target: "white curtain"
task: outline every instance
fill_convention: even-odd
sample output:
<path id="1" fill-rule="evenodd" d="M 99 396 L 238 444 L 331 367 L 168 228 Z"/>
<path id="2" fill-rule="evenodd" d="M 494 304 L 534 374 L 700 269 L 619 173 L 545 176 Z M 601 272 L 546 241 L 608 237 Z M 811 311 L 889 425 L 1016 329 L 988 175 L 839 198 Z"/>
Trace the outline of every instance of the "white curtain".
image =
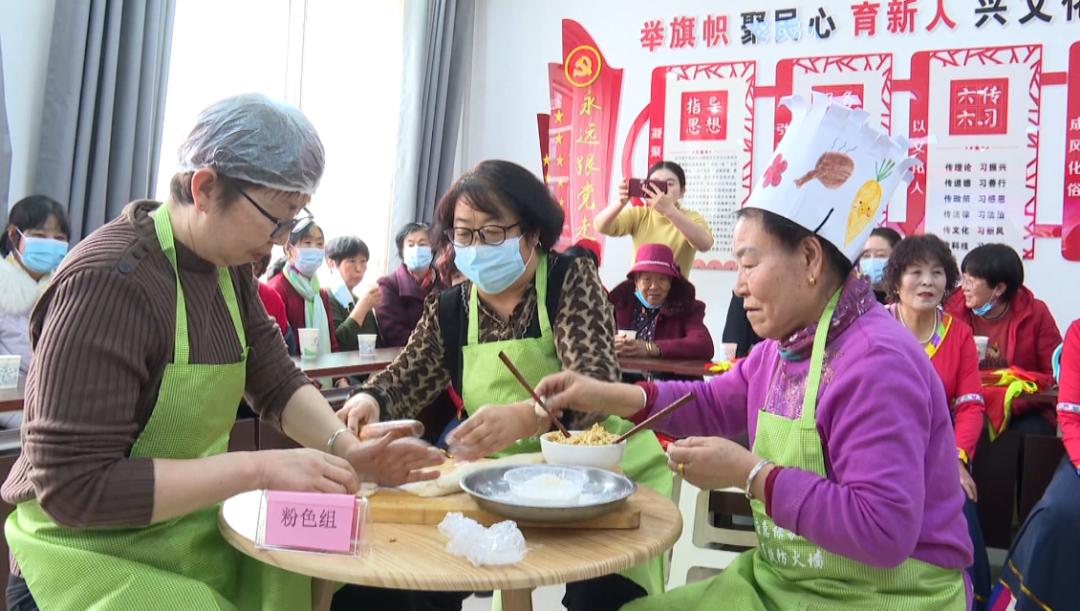
<path id="1" fill-rule="evenodd" d="M 391 235 L 407 222 L 431 220 L 436 203 L 454 180 L 455 165 L 465 97 L 471 72 L 475 0 L 410 0 L 405 3 L 404 24 L 404 51 L 401 108 L 391 222 Z M 387 252 L 396 257 L 396 248 L 390 243 Z"/>
<path id="2" fill-rule="evenodd" d="M 12 154 L 9 125 L 6 113 L 2 44 L 0 44 L 0 231 L 7 226 L 8 200 L 9 195 Z"/>

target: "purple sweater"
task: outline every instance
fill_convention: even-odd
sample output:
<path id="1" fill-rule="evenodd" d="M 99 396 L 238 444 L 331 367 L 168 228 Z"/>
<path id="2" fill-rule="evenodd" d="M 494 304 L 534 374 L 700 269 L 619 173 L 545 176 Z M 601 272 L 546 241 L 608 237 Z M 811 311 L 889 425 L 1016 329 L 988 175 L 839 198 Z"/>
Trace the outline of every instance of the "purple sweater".
<path id="1" fill-rule="evenodd" d="M 799 534 L 827 550 L 873 566 L 895 567 L 910 557 L 946 568 L 963 568 L 972 563 L 972 547 L 962 509 L 963 494 L 959 481 L 954 435 L 942 384 L 921 346 L 884 308 L 876 305 L 827 345 L 816 415 L 825 458 L 826 478 L 795 468 L 782 469 L 774 483 L 771 501 L 772 519 L 780 526 Z M 774 340 L 760 342 L 733 370 L 704 382 L 660 382 L 652 410 L 666 405 L 692 389 L 698 398 L 663 421 L 656 429 L 676 437 L 699 435 L 734 437 L 747 432 L 754 443 L 759 407 L 792 418 L 800 413 L 809 360 L 783 361 Z M 766 404 L 769 384 L 776 370 L 776 389 Z"/>
<path id="2" fill-rule="evenodd" d="M 375 310 L 380 335 L 385 346 L 405 346 L 423 314 L 425 300 L 431 292 L 437 293 L 446 288 L 438 276 L 434 277 L 432 283 L 425 287 L 420 285 L 402 262 L 392 273 L 382 277 L 377 281 L 381 289 L 382 300 Z"/>

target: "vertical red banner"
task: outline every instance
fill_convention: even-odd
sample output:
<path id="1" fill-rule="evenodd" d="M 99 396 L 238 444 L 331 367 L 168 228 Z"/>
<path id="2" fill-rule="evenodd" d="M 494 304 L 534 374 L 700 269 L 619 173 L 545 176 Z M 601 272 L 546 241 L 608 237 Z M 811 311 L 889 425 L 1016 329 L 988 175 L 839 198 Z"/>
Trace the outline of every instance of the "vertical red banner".
<path id="1" fill-rule="evenodd" d="M 539 136 L 540 153 L 542 164 L 546 168 L 546 161 L 549 157 L 550 145 L 549 131 L 550 121 L 550 114 L 544 113 L 537 113 L 537 120 Z"/>
<path id="2" fill-rule="evenodd" d="M 1067 260 L 1080 262 L 1080 40 L 1070 45 L 1067 84 L 1066 140 L 1062 232 L 1062 255 Z"/>
<path id="3" fill-rule="evenodd" d="M 621 92 L 622 70 L 611 67 L 588 32 L 577 22 L 565 18 L 563 22 L 563 58 L 561 62 L 549 64 L 551 111 L 546 129 L 540 124 L 541 139 L 547 134 L 547 150 L 541 145 L 545 181 L 566 213 L 563 232 L 557 246 L 565 247 L 585 237 L 603 242 L 593 225 L 595 213 L 608 203 L 614 156 L 615 132 Z"/>
<path id="4" fill-rule="evenodd" d="M 908 153 L 921 162 L 913 168 L 914 177 L 908 186 L 905 221 L 895 224 L 903 235 L 914 235 L 923 232 L 927 208 L 927 190 L 926 169 L 928 162 L 928 148 L 926 144 L 929 140 L 928 124 L 929 110 L 929 88 L 930 56 L 927 52 L 912 55 L 910 72 L 911 76 L 908 133 L 915 146 Z"/>

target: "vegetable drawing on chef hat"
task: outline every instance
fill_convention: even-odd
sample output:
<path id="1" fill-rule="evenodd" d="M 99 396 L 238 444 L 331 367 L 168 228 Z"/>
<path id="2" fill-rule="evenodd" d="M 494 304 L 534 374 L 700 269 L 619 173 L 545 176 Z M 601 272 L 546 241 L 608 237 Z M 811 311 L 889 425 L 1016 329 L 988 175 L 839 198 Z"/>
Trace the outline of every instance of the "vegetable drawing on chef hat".
<path id="1" fill-rule="evenodd" d="M 802 187 L 806 183 L 816 178 L 825 187 L 832 190 L 838 189 L 849 180 L 855 169 L 855 162 L 847 153 L 852 151 L 840 149 L 827 151 L 821 154 L 812 170 L 794 181 L 796 188 Z M 836 142 L 834 141 L 832 148 L 836 149 Z"/>
<path id="2" fill-rule="evenodd" d="M 875 178 L 868 180 L 860 187 L 851 206 L 845 239 L 845 245 L 850 244 L 852 240 L 862 232 L 874 217 L 882 202 L 883 194 L 881 182 L 889 176 L 896 165 L 892 159 L 886 159 L 875 165 Z"/>
<path id="3" fill-rule="evenodd" d="M 915 176 L 909 169 L 917 160 L 909 156 L 910 144 L 903 136 L 892 137 L 874 121 L 870 121 L 870 113 L 862 109 L 852 109 L 830 101 L 826 96 L 815 94 L 808 100 L 795 96 L 785 98 L 780 102 L 792 110 L 792 120 L 773 153 L 773 160 L 743 206 L 770 211 L 790 220 L 829 241 L 852 261 L 856 261 L 862 252 L 862 242 L 872 227 L 882 220 L 890 196 L 901 182 L 908 182 Z"/>

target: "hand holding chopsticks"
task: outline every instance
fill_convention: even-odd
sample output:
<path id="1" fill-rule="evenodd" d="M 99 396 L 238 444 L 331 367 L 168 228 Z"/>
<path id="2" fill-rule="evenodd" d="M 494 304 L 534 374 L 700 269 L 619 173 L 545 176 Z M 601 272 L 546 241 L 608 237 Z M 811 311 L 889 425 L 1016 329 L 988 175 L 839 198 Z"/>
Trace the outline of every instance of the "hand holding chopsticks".
<path id="1" fill-rule="evenodd" d="M 676 400 L 666 407 L 650 416 L 627 432 L 623 434 L 611 443 L 617 444 L 620 443 L 638 432 L 644 429 L 653 422 L 665 417 L 690 401 L 694 398 L 694 394 L 689 392 Z"/>
<path id="2" fill-rule="evenodd" d="M 500 350 L 499 357 L 521 385 L 528 391 L 536 403 L 545 411 L 552 422 L 563 435 L 568 438 L 571 436 L 569 432 L 548 408 L 537 394 L 532 386 L 504 352 Z"/>

